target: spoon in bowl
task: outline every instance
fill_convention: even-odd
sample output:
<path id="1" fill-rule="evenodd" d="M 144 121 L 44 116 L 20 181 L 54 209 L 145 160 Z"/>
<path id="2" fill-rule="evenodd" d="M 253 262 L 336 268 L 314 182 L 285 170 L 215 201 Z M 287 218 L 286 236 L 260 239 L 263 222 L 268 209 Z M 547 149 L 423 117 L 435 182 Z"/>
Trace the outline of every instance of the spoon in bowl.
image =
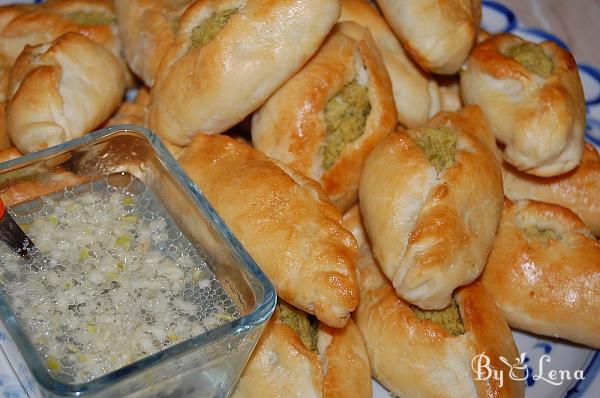
<path id="1" fill-rule="evenodd" d="M 4 242 L 16 253 L 23 257 L 28 258 L 35 247 L 34 243 L 32 241 L 25 233 L 6 210 L 5 206 L 2 200 L 0 198 L 0 239 Z"/>

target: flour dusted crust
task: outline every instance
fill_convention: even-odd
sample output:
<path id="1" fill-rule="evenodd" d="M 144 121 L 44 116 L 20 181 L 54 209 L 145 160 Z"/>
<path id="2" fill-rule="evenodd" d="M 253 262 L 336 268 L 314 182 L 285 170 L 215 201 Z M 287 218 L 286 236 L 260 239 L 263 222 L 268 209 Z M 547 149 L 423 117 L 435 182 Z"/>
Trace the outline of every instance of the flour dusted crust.
<path id="1" fill-rule="evenodd" d="M 328 200 L 318 184 L 280 163 L 275 162 L 251 147 L 227 136 L 210 136 L 199 134 L 179 155 L 178 159 L 184 170 L 201 189 L 233 232 L 273 283 L 279 296 L 296 307 L 315 315 L 318 319 L 331 326 L 338 327 L 345 325 L 358 300 L 358 290 L 355 266 L 356 256 L 356 243 L 352 235 L 342 227 L 340 214 Z"/>
<path id="2" fill-rule="evenodd" d="M 409 304 L 397 296 L 391 284 L 380 270 L 373 256 L 362 227 L 358 209 L 356 206 L 344 216 L 344 225 L 356 235 L 359 245 L 360 304 L 352 316 L 364 338 L 370 360 L 373 376 L 396 396 L 432 398 L 439 397 L 501 397 L 512 398 L 524 396 L 524 383 L 506 378 L 502 387 L 496 381 L 477 381 L 471 367 L 471 361 L 476 355 L 484 353 L 490 357 L 490 368 L 509 374 L 510 369 L 499 360 L 501 355 L 513 363 L 518 353 L 509 328 L 499 310 L 482 284 L 477 282 L 459 289 L 455 295 L 465 331 L 462 335 L 452 335 L 442 326 L 431 321 L 418 319 Z"/>
<path id="3" fill-rule="evenodd" d="M 483 137 L 489 136 L 484 119 L 477 108 L 465 108 L 456 113 L 441 112 L 428 123 L 425 127 L 448 128 L 457 138 L 455 164 L 438 173 L 410 135 L 415 133 L 398 131 L 388 136 L 369 155 L 362 173 L 359 190 L 359 201 L 367 232 L 373 244 L 373 250 L 386 276 L 392 281 L 398 296 L 425 309 L 440 309 L 449 305 L 453 289 L 471 282 L 480 274 L 492 245 L 501 212 L 503 196 L 500 167 L 489 145 Z"/>
<path id="4" fill-rule="evenodd" d="M 451 75 L 457 72 L 467 58 L 472 47 L 475 42 L 481 17 L 481 0 L 375 0 L 386 19 L 412 58 L 426 70 L 439 74 Z"/>
<path id="5" fill-rule="evenodd" d="M 556 205 L 533 201 L 518 201 L 514 203 L 507 200 L 496 240 L 481 278 L 512 327 L 540 334 L 563 338 L 598 349 L 600 345 L 600 295 L 600 245 L 577 216 L 566 208 Z"/>
<path id="6" fill-rule="evenodd" d="M 282 322 L 276 311 L 269 322 L 241 376 L 240 380 L 232 395 L 233 398 L 285 398 L 294 397 L 303 398 L 307 397 L 338 398 L 370 398 L 372 394 L 370 367 L 363 339 L 355 323 L 350 319 L 345 327 L 337 329 L 319 324 L 317 334 L 317 351 L 311 351 L 306 348 L 294 330 Z"/>
<path id="7" fill-rule="evenodd" d="M 173 43 L 181 15 L 193 0 L 115 0 L 116 13 L 119 23 L 120 36 L 122 40 L 124 53 L 128 63 L 133 72 L 149 87 L 153 86 L 158 68 L 163 57 Z"/>
<path id="8" fill-rule="evenodd" d="M 493 132 L 504 146 L 503 155 L 505 160 L 521 171 L 543 177 L 555 176 L 570 171 L 580 163 L 584 144 L 585 118 L 585 106 L 582 87 L 575 61 L 571 54 L 551 41 L 540 43 L 543 54 L 553 65 L 551 72 L 545 77 L 528 69 L 516 60 L 506 55 L 510 49 L 528 42 L 509 33 L 493 36 L 476 46 L 461 76 L 461 88 L 465 104 L 479 104 L 489 121 Z"/>
<path id="9" fill-rule="evenodd" d="M 125 87 L 125 72 L 121 63 L 110 51 L 82 35 L 75 33 L 68 33 L 51 42 L 32 47 L 26 47 L 17 60 L 11 72 L 11 83 L 6 111 L 7 131 L 12 141 L 19 150 L 25 153 L 37 151 L 81 136 L 90 132 L 108 118 L 120 103 Z"/>
<path id="10" fill-rule="evenodd" d="M 505 163 L 502 164 L 503 179 L 505 195 L 512 200 L 531 199 L 544 202 L 557 204 L 568 208 L 580 217 L 591 232 L 600 238 L 600 156 L 595 148 L 589 143 L 585 145 L 581 162 L 576 168 L 569 172 L 558 176 L 546 178 L 534 176 L 520 172 L 513 167 Z"/>
<path id="11" fill-rule="evenodd" d="M 50 0 L 39 5 L 13 6 L 0 7 L 0 55 L 8 64 L 12 64 L 17 58 L 26 45 L 36 45 L 52 41 L 67 32 L 77 32 L 102 45 L 118 56 L 121 48 L 117 30 L 116 18 L 111 0 Z M 104 23 L 81 23 L 83 20 L 77 20 L 73 15 L 81 15 L 87 13 L 99 13 L 106 16 Z"/>
<path id="12" fill-rule="evenodd" d="M 428 118 L 440 110 L 440 94 L 434 79 L 411 60 L 381 14 L 375 8 L 369 0 L 341 0 L 342 13 L 339 21 L 352 21 L 368 28 L 382 57 L 385 67 L 389 74 L 392 85 L 395 105 L 399 122 L 408 127 L 416 127 L 425 123 Z"/>
<path id="13" fill-rule="evenodd" d="M 292 78 L 267 101 L 254 116 L 252 122 L 252 140 L 255 147 L 269 156 L 277 159 L 310 177 L 319 181 L 334 204 L 343 211 L 356 202 L 358 195 L 358 183 L 364 159 L 375 145 L 395 128 L 396 120 L 390 81 L 380 56 L 367 30 L 352 22 L 345 22 L 337 25 L 316 54 L 302 70 Z M 327 130 L 324 110 L 327 104 L 346 84 L 357 80 L 368 88 L 368 97 L 371 108 L 362 135 L 346 146 L 330 168 L 325 169 L 323 163 L 325 142 Z"/>
<path id="14" fill-rule="evenodd" d="M 242 120 L 261 105 L 271 94 L 300 68 L 316 51 L 339 16 L 339 0 L 283 0 L 279 1 L 247 0 L 206 0 L 196 2 L 187 8 L 181 19 L 174 43 L 162 60 L 156 79 L 149 116 L 149 127 L 166 140 L 178 145 L 187 145 L 196 133 L 216 134 L 223 132 Z M 194 30 L 214 14 L 226 11 L 232 12 L 223 27 L 207 42 L 194 48 L 191 39 Z"/>

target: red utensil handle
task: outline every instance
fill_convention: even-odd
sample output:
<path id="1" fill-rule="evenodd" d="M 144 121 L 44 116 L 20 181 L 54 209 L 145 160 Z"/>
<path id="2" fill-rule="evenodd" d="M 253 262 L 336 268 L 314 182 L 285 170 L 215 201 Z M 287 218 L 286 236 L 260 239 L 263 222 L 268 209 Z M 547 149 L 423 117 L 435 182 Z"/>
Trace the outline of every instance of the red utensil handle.
<path id="1" fill-rule="evenodd" d="M 0 201 L 0 221 L 3 217 L 5 212 L 5 207 L 3 202 L 1 198 Z"/>

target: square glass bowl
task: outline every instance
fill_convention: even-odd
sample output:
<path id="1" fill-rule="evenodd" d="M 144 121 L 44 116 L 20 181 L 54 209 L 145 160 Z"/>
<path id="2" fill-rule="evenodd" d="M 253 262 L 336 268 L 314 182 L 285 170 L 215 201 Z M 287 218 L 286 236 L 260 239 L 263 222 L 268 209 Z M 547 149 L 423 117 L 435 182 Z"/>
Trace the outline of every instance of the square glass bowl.
<path id="1" fill-rule="evenodd" d="M 235 306 L 235 316 L 218 327 L 169 345 L 160 351 L 86 382 L 69 381 L 48 370 L 48 361 L 44 359 L 19 320 L 19 315 L 11 308 L 10 301 L 4 294 L 0 294 L 0 343 L 28 394 L 33 397 L 187 397 L 225 397 L 230 394 L 261 333 L 275 306 L 276 296 L 273 287 L 202 194 L 185 174 L 157 137 L 148 131 L 136 126 L 116 126 L 95 132 L 70 142 L 0 164 L 0 196 L 15 217 L 35 217 L 36 203 L 59 192 L 75 191 L 81 187 L 90 190 L 101 181 L 118 186 L 139 180 L 152 192 L 167 213 L 197 251 Z"/>

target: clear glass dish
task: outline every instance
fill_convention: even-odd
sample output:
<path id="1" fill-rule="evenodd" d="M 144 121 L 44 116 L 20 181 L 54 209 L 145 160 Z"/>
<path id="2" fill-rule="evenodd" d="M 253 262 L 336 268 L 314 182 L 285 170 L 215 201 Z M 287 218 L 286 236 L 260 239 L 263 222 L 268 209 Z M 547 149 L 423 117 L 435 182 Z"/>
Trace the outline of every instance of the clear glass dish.
<path id="1" fill-rule="evenodd" d="M 0 343 L 28 394 L 33 397 L 65 397 L 69 396 L 102 397 L 225 397 L 229 395 L 275 306 L 276 296 L 273 287 L 192 181 L 188 178 L 157 137 L 148 131 L 136 126 L 116 126 L 95 132 L 67 143 L 0 164 L 0 196 L 8 207 L 104 177 L 128 173 L 142 181 L 158 199 L 179 228 L 199 251 L 220 284 L 235 304 L 240 316 L 214 329 L 173 344 L 162 350 L 90 381 L 81 383 L 71 383 L 56 377 L 50 372 L 4 295 L 0 293 Z"/>

